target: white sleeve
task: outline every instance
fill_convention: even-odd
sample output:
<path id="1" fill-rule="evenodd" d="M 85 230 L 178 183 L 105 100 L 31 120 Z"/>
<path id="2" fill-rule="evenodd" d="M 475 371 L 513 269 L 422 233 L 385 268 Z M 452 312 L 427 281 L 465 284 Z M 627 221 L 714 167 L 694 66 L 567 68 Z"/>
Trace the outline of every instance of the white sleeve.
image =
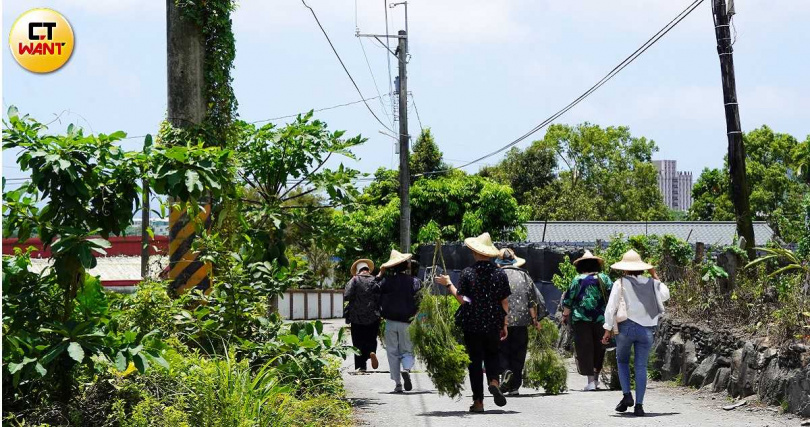
<path id="1" fill-rule="evenodd" d="M 621 279 L 618 279 L 613 285 L 608 301 L 606 305 L 605 314 L 605 322 L 603 326 L 604 329 L 609 331 L 613 330 L 614 325 L 615 321 L 615 315 L 618 308 L 619 298 L 620 300 L 619 292 L 621 292 Z"/>
<path id="2" fill-rule="evenodd" d="M 658 291 L 660 294 L 660 300 L 662 303 L 670 299 L 670 292 L 667 286 L 667 285 L 662 282 L 658 281 Z"/>

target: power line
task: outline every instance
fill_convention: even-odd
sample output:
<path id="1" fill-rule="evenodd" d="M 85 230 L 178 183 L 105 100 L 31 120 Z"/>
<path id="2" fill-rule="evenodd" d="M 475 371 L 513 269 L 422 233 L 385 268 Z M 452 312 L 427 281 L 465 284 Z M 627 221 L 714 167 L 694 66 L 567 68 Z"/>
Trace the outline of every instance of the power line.
<path id="1" fill-rule="evenodd" d="M 387 0 L 383 0 L 384 9 L 385 17 L 385 36 L 386 43 L 385 45 L 386 51 L 385 53 L 387 61 L 388 75 L 389 97 L 394 91 L 393 84 L 393 80 L 391 68 L 391 61 L 389 39 L 389 32 L 388 9 Z M 390 99 L 390 106 L 392 113 L 394 109 L 394 101 L 392 96 Z"/>
<path id="2" fill-rule="evenodd" d="M 366 53 L 362 39 L 363 38 L 357 37 L 358 43 L 359 43 L 370 74 L 376 91 L 380 102 L 381 108 L 384 114 L 393 128 L 393 122 L 391 116 L 387 110 L 384 103 L 374 74 Z"/>
<path id="3" fill-rule="evenodd" d="M 363 102 L 369 111 L 373 116 L 383 127 L 391 132 L 396 133 L 385 124 L 374 112 L 365 100 L 361 90 L 348 70 L 345 64 L 336 49 L 324 28 L 320 22 L 313 8 L 308 5 L 305 0 L 301 0 L 303 5 L 309 9 L 316 22 L 330 46 L 345 72 L 347 76 L 348 76 Z"/>
<path id="4" fill-rule="evenodd" d="M 421 132 L 424 133 L 424 129 L 421 120 L 418 110 L 418 109 L 416 105 L 414 96 L 412 92 L 409 92 L 413 106 L 414 106 L 414 110 L 416 114 L 420 128 Z"/>
<path id="5" fill-rule="evenodd" d="M 375 96 L 366 98 L 359 100 L 327 107 L 311 110 L 314 112 L 320 112 L 334 109 L 353 105 L 361 103 L 365 103 L 368 101 L 376 99 L 383 97 L 382 95 Z M 254 124 L 279 120 L 296 117 L 302 113 L 288 115 L 265 119 L 250 122 L 248 123 Z"/>
<path id="6" fill-rule="evenodd" d="M 380 98 L 382 96 L 373 96 L 360 100 L 339 104 L 327 107 L 320 108 L 316 109 L 312 109 L 313 112 L 320 112 L 334 109 L 353 105 L 372 100 Z M 247 123 L 255 124 L 274 121 L 297 117 L 303 113 L 296 113 L 282 116 L 259 120 L 253 121 Z M 147 135 L 143 135 L 129 136 L 122 139 L 130 139 L 143 138 Z"/>
<path id="7" fill-rule="evenodd" d="M 484 160 L 500 153 L 510 148 L 523 141 L 561 116 L 578 104 L 597 90 L 630 64 L 665 35 L 673 28 L 695 10 L 705 0 L 695 0 L 662 28 L 631 54 L 616 66 L 606 75 L 590 88 L 573 101 L 518 138 L 496 150 L 459 166 L 440 171 L 423 173 L 415 176 L 445 173 L 455 169 L 461 169 Z"/>

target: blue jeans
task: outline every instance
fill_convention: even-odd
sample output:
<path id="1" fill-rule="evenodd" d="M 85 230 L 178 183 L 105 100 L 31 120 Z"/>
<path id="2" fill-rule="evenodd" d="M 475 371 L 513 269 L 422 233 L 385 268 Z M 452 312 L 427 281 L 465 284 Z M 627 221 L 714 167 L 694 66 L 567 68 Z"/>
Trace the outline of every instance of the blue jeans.
<path id="1" fill-rule="evenodd" d="M 653 343 L 653 339 L 655 328 L 642 326 L 628 319 L 626 321 L 619 323 L 619 335 L 616 336 L 616 353 L 619 378 L 623 393 L 630 393 L 630 372 L 629 367 L 631 346 L 634 347 L 634 360 L 636 395 L 636 404 L 643 404 L 644 396 L 646 389 L 648 357 Z"/>

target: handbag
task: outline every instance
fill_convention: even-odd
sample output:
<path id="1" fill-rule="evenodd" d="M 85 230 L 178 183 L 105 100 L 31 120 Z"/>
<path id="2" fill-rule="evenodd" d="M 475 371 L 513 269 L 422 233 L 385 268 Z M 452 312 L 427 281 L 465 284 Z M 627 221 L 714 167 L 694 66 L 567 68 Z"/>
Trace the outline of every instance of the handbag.
<path id="1" fill-rule="evenodd" d="M 626 303 L 624 297 L 624 277 L 619 282 L 619 300 L 617 305 L 617 309 L 614 318 L 615 322 L 614 323 L 613 332 L 616 336 L 619 333 L 618 326 L 619 323 L 626 321 L 628 317 Z"/>

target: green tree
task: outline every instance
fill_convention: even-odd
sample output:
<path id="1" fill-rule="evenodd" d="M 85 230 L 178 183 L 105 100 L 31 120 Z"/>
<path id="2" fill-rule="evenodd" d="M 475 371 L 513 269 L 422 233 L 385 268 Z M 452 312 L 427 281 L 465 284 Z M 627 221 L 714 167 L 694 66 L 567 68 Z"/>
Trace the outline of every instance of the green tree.
<path id="1" fill-rule="evenodd" d="M 412 175 L 428 173 L 447 169 L 447 165 L 443 162 L 443 155 L 435 141 L 430 128 L 429 127 L 422 130 L 417 140 L 414 144 L 410 156 L 410 171 Z"/>
<path id="2" fill-rule="evenodd" d="M 803 169 L 803 152 L 808 148 L 788 134 L 777 133 L 767 126 L 763 126 L 743 135 L 747 154 L 746 167 L 751 193 L 750 197 L 754 220 L 767 221 L 778 236 L 789 241 L 795 241 L 799 238 L 803 224 L 802 199 L 810 190 L 799 171 Z M 727 162 L 723 169 L 705 169 L 697 181 L 693 189 L 693 205 L 689 212 L 689 218 L 695 220 L 734 220 L 734 212 L 730 196 L 730 185 Z"/>
<path id="3" fill-rule="evenodd" d="M 316 241 L 322 247 L 335 247 L 341 235 L 334 229 L 328 209 L 339 206 L 350 208 L 359 194 L 353 183 L 359 172 L 340 163 L 335 167 L 328 167 L 327 162 L 334 157 L 355 158 L 350 149 L 366 141 L 360 136 L 345 139 L 343 131 L 330 132 L 324 122 L 312 119 L 311 111 L 287 125 L 279 128 L 272 124 L 259 127 L 244 123 L 236 147 L 239 176 L 245 192 L 233 213 L 248 225 L 243 230 L 251 240 L 257 240 L 267 249 L 253 260 L 277 261 L 285 266 L 289 227 L 295 227 L 293 234 L 300 243 Z"/>
<path id="4" fill-rule="evenodd" d="M 693 186 L 692 191 L 693 203 L 688 213 L 688 220 L 707 221 L 732 221 L 735 219 L 734 208 L 730 198 L 729 180 L 729 176 L 727 171 L 719 169 L 711 169 L 705 168 Z"/>
<path id="5" fill-rule="evenodd" d="M 491 178 L 503 184 L 510 185 L 518 201 L 522 204 L 528 203 L 531 194 L 537 187 L 545 187 L 554 181 L 557 167 L 556 154 L 553 148 L 548 146 L 542 141 L 534 141 L 531 146 L 524 150 L 513 148 L 508 151 L 504 159 L 495 166 L 484 168 L 478 173 L 482 176 Z"/>
<path id="6" fill-rule="evenodd" d="M 509 186 L 497 183 L 487 178 L 455 171 L 432 178 L 417 180 L 410 189 L 412 238 L 416 244 L 433 242 L 437 239 L 456 241 L 488 231 L 494 239 L 513 240 L 525 237 L 524 223 L 528 217 L 528 210 L 518 204 Z M 337 221 L 346 228 L 347 241 L 342 245 L 339 254 L 345 264 L 360 256 L 368 256 L 375 260 L 383 260 L 397 243 L 399 216 L 399 198 L 392 187 L 392 171 L 378 170 L 377 180 L 368 186 L 359 200 L 359 208 L 352 212 L 337 213 Z"/>
<path id="7" fill-rule="evenodd" d="M 521 199 L 532 207 L 532 218 L 538 220 L 664 220 L 669 218 L 668 210 L 664 204 L 657 185 L 657 172 L 651 162 L 652 155 L 657 149 L 654 141 L 631 135 L 627 127 L 601 127 L 587 122 L 576 126 L 553 125 L 548 128 L 543 140 L 537 141 L 523 154 L 513 150 L 502 163 L 485 173 L 497 178 L 503 172 L 512 184 L 524 192 Z M 556 164 L 555 176 L 550 174 L 549 168 Z M 555 163 L 555 154 L 560 161 Z"/>

